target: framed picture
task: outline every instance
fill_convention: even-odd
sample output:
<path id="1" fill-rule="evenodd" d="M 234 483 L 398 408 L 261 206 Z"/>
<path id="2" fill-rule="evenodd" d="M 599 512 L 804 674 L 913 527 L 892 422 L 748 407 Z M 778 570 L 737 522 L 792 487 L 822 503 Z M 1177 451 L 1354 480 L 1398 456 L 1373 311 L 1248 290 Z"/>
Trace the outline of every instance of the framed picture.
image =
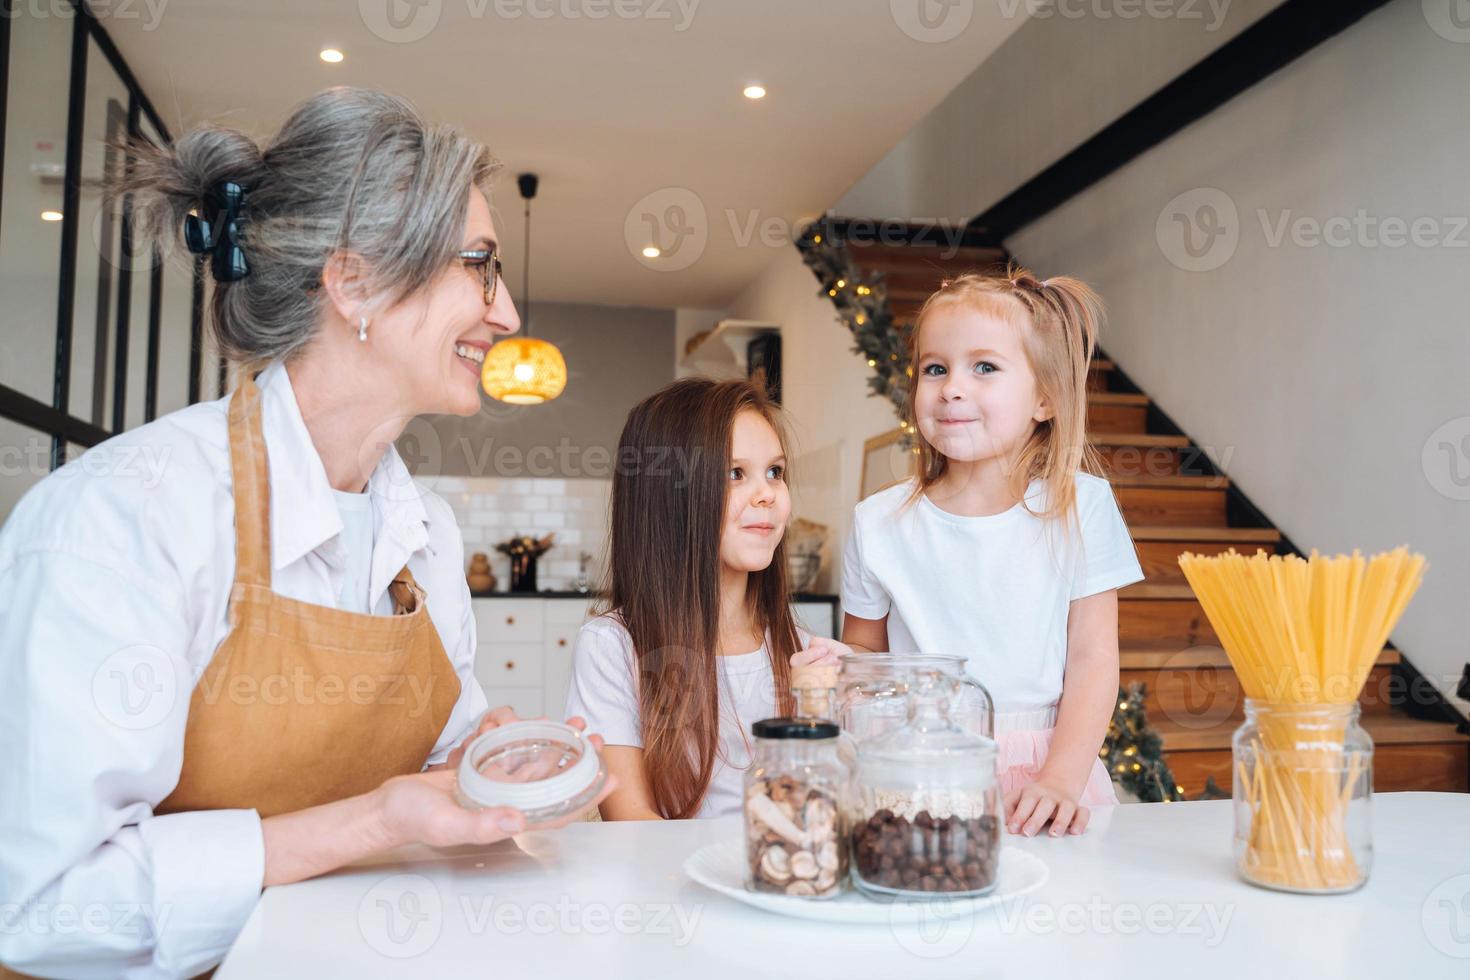
<path id="1" fill-rule="evenodd" d="M 903 431 L 897 428 L 868 439 L 864 442 L 859 500 L 864 499 L 874 493 L 907 479 L 912 475 L 916 455 L 903 444 Z"/>

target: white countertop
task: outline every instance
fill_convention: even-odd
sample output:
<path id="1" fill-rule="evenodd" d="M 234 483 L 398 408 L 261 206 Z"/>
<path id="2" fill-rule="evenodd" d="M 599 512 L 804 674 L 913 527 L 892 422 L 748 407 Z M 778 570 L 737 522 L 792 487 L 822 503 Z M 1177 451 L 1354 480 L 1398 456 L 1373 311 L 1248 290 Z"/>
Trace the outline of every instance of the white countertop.
<path id="1" fill-rule="evenodd" d="M 1401 793 L 1374 797 L 1375 862 L 1366 887 L 1346 896 L 1296 896 L 1261 890 L 1237 879 L 1231 859 L 1231 802 L 1126 805 L 1099 812 L 1081 839 L 1005 839 L 1044 858 L 1051 876 L 1041 889 L 970 918 L 922 925 L 846 926 L 789 919 L 751 908 L 695 884 L 680 869 L 686 854 L 707 843 L 739 835 L 739 820 L 585 824 L 476 849 L 408 849 L 310 881 L 267 890 L 217 975 L 220 980 L 267 977 L 470 977 L 499 979 L 580 977 L 801 978 L 1017 977 L 1029 980 L 1157 977 L 1306 978 L 1470 977 L 1470 794 Z"/>

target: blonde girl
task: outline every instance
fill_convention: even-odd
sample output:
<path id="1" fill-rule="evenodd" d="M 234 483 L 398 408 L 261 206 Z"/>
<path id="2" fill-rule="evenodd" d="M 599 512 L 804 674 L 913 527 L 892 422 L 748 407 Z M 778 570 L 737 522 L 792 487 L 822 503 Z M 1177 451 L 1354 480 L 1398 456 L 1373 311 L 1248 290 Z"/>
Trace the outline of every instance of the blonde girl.
<path id="1" fill-rule="evenodd" d="M 1098 758 L 1118 686 L 1117 589 L 1144 577 L 1109 483 L 1094 473 L 1086 437 L 1086 378 L 1101 315 L 1100 299 L 1083 282 L 1062 276 L 1040 281 L 1028 270 L 1014 267 L 1000 277 L 967 274 L 945 284 L 924 303 L 909 341 L 912 378 L 908 423 L 915 435 L 917 475 L 859 503 L 845 551 L 843 581 L 844 641 L 856 650 L 960 654 L 993 695 L 1008 829 L 1014 833 L 1082 833 L 1092 806 L 1117 802 L 1108 774 Z"/>

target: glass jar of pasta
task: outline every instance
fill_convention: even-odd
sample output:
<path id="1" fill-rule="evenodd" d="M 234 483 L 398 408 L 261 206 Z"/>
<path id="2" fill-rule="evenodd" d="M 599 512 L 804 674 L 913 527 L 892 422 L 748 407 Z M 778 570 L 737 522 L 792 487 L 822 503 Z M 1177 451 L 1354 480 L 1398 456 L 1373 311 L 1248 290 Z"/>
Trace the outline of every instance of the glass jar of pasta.
<path id="1" fill-rule="evenodd" d="M 968 731 L 951 720 L 950 710 L 965 688 L 962 679 L 933 665 L 911 671 L 902 697 L 906 721 L 898 728 L 860 740 L 854 791 L 854 819 L 849 837 L 854 885 L 863 892 L 879 899 L 937 895 L 965 897 L 987 894 L 996 886 L 1000 845 L 1002 802 L 997 776 L 997 748 L 994 740 Z"/>
<path id="2" fill-rule="evenodd" d="M 1238 873 L 1248 882 L 1273 889 L 1305 893 L 1336 893 L 1354 890 L 1366 882 L 1373 859 L 1371 812 L 1373 742 L 1359 723 L 1360 704 L 1277 704 L 1246 698 L 1246 720 L 1233 736 L 1235 836 L 1234 853 Z"/>

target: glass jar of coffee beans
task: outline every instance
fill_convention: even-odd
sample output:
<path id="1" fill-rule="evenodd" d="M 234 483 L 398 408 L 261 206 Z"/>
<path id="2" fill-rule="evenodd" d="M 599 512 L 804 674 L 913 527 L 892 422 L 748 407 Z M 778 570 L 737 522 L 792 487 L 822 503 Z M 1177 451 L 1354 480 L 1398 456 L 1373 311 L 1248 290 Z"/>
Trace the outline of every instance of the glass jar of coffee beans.
<path id="1" fill-rule="evenodd" d="M 854 817 L 849 836 L 853 882 L 860 891 L 877 898 L 928 896 L 973 897 L 991 892 L 997 881 L 1002 811 L 995 740 L 968 732 L 949 720 L 949 707 L 960 691 L 959 680 L 941 670 L 917 672 L 906 694 L 907 722 L 896 730 L 859 742 L 853 799 Z"/>

